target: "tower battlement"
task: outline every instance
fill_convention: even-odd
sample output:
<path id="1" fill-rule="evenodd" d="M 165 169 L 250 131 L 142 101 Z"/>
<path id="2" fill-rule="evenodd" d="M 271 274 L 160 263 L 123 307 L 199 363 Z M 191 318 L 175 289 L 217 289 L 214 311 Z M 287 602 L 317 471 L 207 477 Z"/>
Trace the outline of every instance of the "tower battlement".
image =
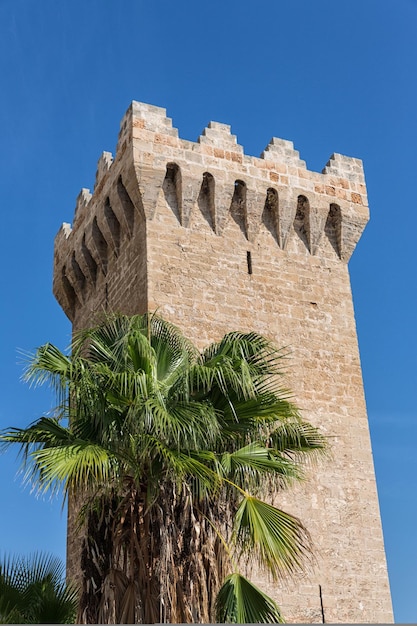
<path id="1" fill-rule="evenodd" d="M 341 262 L 348 261 L 369 218 L 366 189 L 362 161 L 334 153 L 321 173 L 309 171 L 290 141 L 273 137 L 259 158 L 246 155 L 228 125 L 211 121 L 196 143 L 181 139 L 165 109 L 133 101 L 121 123 L 115 159 L 109 152 L 104 152 L 98 161 L 94 191 L 82 189 L 77 199 L 73 228 L 65 223 L 56 237 L 54 293 L 70 319 L 74 318 L 76 308 L 92 295 L 100 273 L 106 275 L 110 256 L 118 256 L 120 248 L 133 234 L 135 216 L 139 218 L 146 231 L 146 221 L 153 220 L 160 194 L 169 187 L 173 196 L 169 204 L 182 228 L 189 228 L 193 212 L 198 211 L 201 197 L 206 197 L 207 220 L 216 236 L 225 236 L 225 226 L 232 217 L 240 221 L 241 236 L 255 245 L 261 224 L 268 220 L 272 223 L 277 248 L 285 251 L 290 237 L 297 234 L 303 238 L 309 255 L 322 255 L 321 241 L 332 232 L 334 249 Z"/>

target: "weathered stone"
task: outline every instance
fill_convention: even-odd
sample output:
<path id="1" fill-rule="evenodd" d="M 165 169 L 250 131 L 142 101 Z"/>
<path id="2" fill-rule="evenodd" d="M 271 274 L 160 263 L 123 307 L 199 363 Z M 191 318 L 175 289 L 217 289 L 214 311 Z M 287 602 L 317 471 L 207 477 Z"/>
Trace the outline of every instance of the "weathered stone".
<path id="1" fill-rule="evenodd" d="M 83 191 L 77 202 L 77 214 L 72 231 L 67 224 L 57 235 L 55 245 L 54 294 L 77 330 L 93 323 L 102 310 L 135 313 L 155 310 L 181 327 L 201 348 L 230 330 L 259 331 L 289 350 L 287 382 L 306 418 L 321 428 L 331 441 L 333 457 L 308 471 L 308 480 L 289 492 L 275 493 L 274 502 L 302 519 L 310 531 L 315 547 L 316 564 L 300 578 L 276 585 L 262 572 L 249 572 L 262 588 L 278 600 L 288 621 L 307 622 L 326 622 L 383 622 L 392 620 L 392 612 L 348 271 L 347 263 L 369 218 L 362 162 L 335 153 L 321 173 L 309 172 L 290 141 L 273 138 L 260 159 L 246 156 L 227 125 L 211 122 L 197 144 L 180 139 L 164 109 L 134 102 L 122 120 L 117 151 L 113 161 L 107 152 L 99 163 L 96 187 L 92 197 Z M 77 573 L 78 541 L 74 519 L 75 507 L 69 502 L 68 565 L 71 576 Z"/>

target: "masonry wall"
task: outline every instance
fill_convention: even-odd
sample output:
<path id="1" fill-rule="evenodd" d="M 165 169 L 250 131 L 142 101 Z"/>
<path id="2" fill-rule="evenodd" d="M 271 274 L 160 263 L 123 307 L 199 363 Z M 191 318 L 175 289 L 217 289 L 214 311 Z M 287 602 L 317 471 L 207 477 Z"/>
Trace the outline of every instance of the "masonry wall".
<path id="1" fill-rule="evenodd" d="M 274 502 L 302 519 L 313 537 L 316 559 L 305 575 L 278 587 L 262 572 L 254 573 L 258 583 L 277 599 L 288 621 L 313 622 L 325 622 L 392 622 L 391 604 L 347 262 L 368 219 L 366 190 L 361 161 L 334 154 L 322 174 L 308 171 L 290 142 L 273 138 L 260 158 L 246 156 L 227 125 L 211 123 L 197 143 L 181 140 L 162 109 L 134 102 L 123 120 L 115 160 L 106 152 L 99 162 L 95 192 L 92 199 L 84 189 L 78 200 L 73 229 L 63 227 L 56 239 L 54 293 L 77 329 L 91 323 L 102 309 L 131 313 L 155 310 L 181 327 L 201 348 L 231 330 L 254 330 L 272 337 L 278 345 L 289 348 L 287 382 L 304 416 L 330 437 L 332 457 L 309 470 L 305 484 L 287 493 L 274 494 Z M 69 569 L 76 571 L 77 546 L 72 532 L 74 512 L 70 506 L 69 543 Z"/>

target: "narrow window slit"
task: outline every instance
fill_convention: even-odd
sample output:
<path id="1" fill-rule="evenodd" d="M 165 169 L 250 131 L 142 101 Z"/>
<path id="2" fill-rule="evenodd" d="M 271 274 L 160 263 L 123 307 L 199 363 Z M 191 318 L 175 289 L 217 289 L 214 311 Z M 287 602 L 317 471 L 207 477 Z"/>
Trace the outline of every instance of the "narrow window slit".
<path id="1" fill-rule="evenodd" d="M 251 275 L 252 275 L 253 271 L 252 266 L 252 262 L 251 251 L 247 251 L 247 262 L 248 274 Z"/>

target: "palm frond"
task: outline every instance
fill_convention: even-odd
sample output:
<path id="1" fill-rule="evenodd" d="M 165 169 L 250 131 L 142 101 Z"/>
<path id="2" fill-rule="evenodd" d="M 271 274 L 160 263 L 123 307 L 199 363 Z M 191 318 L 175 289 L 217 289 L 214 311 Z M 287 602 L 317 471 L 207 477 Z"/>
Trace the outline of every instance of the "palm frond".
<path id="1" fill-rule="evenodd" d="M 220 459 L 220 463 L 228 479 L 235 483 L 243 489 L 258 488 L 265 482 L 265 478 L 275 479 L 276 484 L 282 486 L 287 486 L 292 483 L 295 479 L 300 479 L 302 475 L 300 466 L 294 463 L 257 442 L 254 442 L 232 452 L 223 454 Z"/>
<path id="2" fill-rule="evenodd" d="M 16 428 L 12 428 L 0 431 L 0 450 L 9 448 L 13 444 L 20 444 L 20 448 L 19 452 L 22 458 L 22 466 L 24 470 L 31 463 L 31 453 L 35 450 L 46 446 L 52 448 L 56 446 L 65 445 L 72 441 L 73 437 L 70 431 L 66 428 L 60 425 L 58 419 L 42 417 L 31 425 L 26 429 Z"/>
<path id="3" fill-rule="evenodd" d="M 291 420 L 284 420 L 276 424 L 269 434 L 269 444 L 277 450 L 286 454 L 295 459 L 305 455 L 305 454 L 319 456 L 326 454 L 329 450 L 328 441 L 318 428 L 305 421 Z"/>
<path id="4" fill-rule="evenodd" d="M 187 354 L 188 360 L 191 362 L 199 358 L 199 352 L 193 343 L 189 339 L 185 337 L 182 331 L 175 325 L 167 321 L 155 313 L 150 313 L 144 315 L 141 323 L 146 326 L 150 326 L 150 335 L 148 332 L 152 345 L 155 340 L 160 340 L 170 345 L 178 355 L 180 352 Z M 158 354 L 158 349 L 154 346 L 157 354 Z"/>
<path id="5" fill-rule="evenodd" d="M 207 403 L 199 403 L 181 402 L 167 407 L 172 421 L 175 426 L 172 430 L 170 436 L 165 435 L 165 440 L 176 444 L 184 451 L 188 451 L 195 450 L 212 446 L 218 437 L 220 430 L 216 414 L 211 405 Z M 176 429 L 177 433 L 176 439 L 171 438 Z"/>
<path id="6" fill-rule="evenodd" d="M 78 601 L 75 589 L 65 584 L 65 569 L 60 560 L 52 556 L 36 553 L 27 557 L 6 557 L 0 561 L 0 623 L 44 623 L 69 623 L 74 620 Z"/>
<path id="7" fill-rule="evenodd" d="M 219 623 L 232 623 L 236 624 L 285 623 L 279 608 L 275 602 L 252 583 L 239 573 L 233 573 L 225 579 L 218 593 L 216 600 L 216 618 Z"/>
<path id="8" fill-rule="evenodd" d="M 67 384 L 70 379 L 73 366 L 72 360 L 51 343 L 39 347 L 33 356 L 26 355 L 25 360 L 27 364 L 23 376 L 23 380 L 27 381 L 31 386 L 40 386 L 46 384 L 50 386 L 56 395 L 59 406 L 63 406 L 66 400 L 68 391 Z"/>
<path id="9" fill-rule="evenodd" d="M 27 481 L 32 483 L 39 493 L 49 492 L 53 495 L 59 492 L 63 485 L 65 493 L 71 490 L 83 490 L 91 485 L 104 484 L 114 479 L 118 459 L 107 450 L 96 444 L 75 440 L 63 446 L 45 447 L 34 450 L 30 453 L 25 477 Z"/>
<path id="10" fill-rule="evenodd" d="M 263 434 L 268 433 L 279 425 L 281 421 L 298 420 L 298 411 L 294 404 L 287 400 L 270 393 L 256 394 L 254 398 L 245 399 L 239 398 L 232 392 L 227 397 L 215 392 L 210 396 L 221 422 L 223 436 L 227 438 L 247 434 L 252 438 L 259 438 Z"/>
<path id="11" fill-rule="evenodd" d="M 246 495 L 242 500 L 235 517 L 232 541 L 242 553 L 251 553 L 258 558 L 259 562 L 269 570 L 275 579 L 281 578 L 288 574 L 292 574 L 301 570 L 304 562 L 311 554 L 311 543 L 310 536 L 300 520 L 255 497 Z"/>
<path id="12" fill-rule="evenodd" d="M 213 458 L 212 454 L 205 455 L 203 452 L 185 453 L 177 449 L 171 448 L 163 444 L 158 438 L 149 436 L 144 436 L 141 443 L 142 447 L 142 454 L 147 458 L 151 457 L 151 463 L 148 478 L 164 476 L 180 486 L 182 481 L 198 484 L 196 491 L 201 494 L 213 493 L 220 488 L 221 483 L 221 479 L 207 461 Z"/>
<path id="13" fill-rule="evenodd" d="M 203 358 L 204 362 L 209 362 L 221 355 L 230 357 L 236 362 L 245 361 L 251 366 L 254 377 L 264 378 L 273 375 L 279 375 L 284 371 L 283 361 L 288 354 L 288 351 L 284 349 L 277 349 L 275 345 L 266 337 L 254 332 L 249 333 L 231 332 L 225 335 L 220 342 L 211 344 L 203 353 Z"/>
<path id="14" fill-rule="evenodd" d="M 24 375 L 24 379 L 31 383 L 38 384 L 42 384 L 45 382 L 53 381 L 57 378 L 62 380 L 68 378 L 72 365 L 71 358 L 60 351 L 57 347 L 50 343 L 39 347 L 34 356 L 30 358 Z"/>

